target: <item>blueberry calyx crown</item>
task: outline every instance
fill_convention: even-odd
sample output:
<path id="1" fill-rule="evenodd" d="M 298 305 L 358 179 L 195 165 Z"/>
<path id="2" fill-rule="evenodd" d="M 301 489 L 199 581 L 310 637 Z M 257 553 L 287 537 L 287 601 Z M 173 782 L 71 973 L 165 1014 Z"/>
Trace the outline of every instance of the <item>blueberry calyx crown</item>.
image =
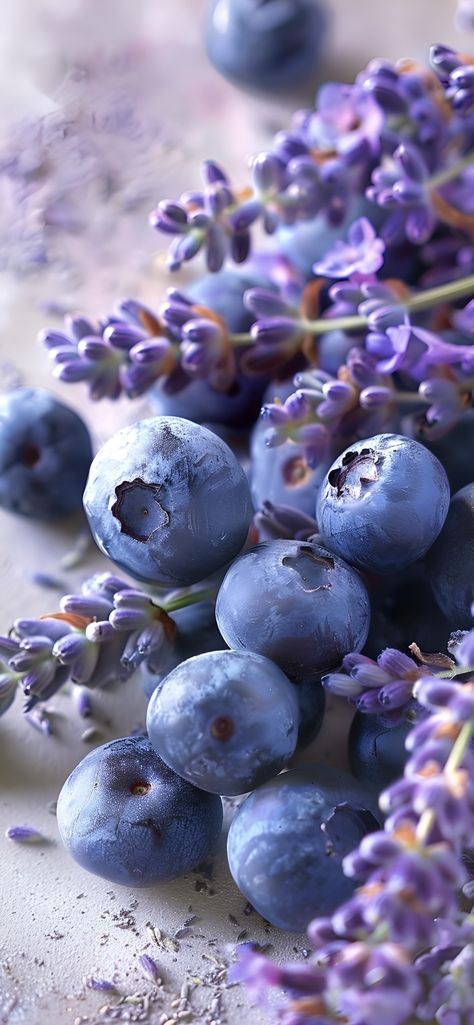
<path id="1" fill-rule="evenodd" d="M 301 545 L 296 555 L 292 556 L 284 556 L 281 564 L 293 570 L 299 575 L 303 589 L 308 593 L 312 593 L 321 590 L 330 590 L 331 584 L 325 581 L 324 575 L 334 568 L 334 559 L 329 556 L 323 556 L 316 554 L 312 547 L 308 545 Z"/>
<path id="2" fill-rule="evenodd" d="M 380 456 L 376 455 L 372 449 L 366 447 L 359 452 L 348 451 L 342 459 L 342 465 L 331 470 L 328 475 L 328 483 L 337 490 L 337 498 L 346 495 L 358 499 L 366 487 L 378 479 L 378 468 L 382 461 Z"/>
<path id="3" fill-rule="evenodd" d="M 149 541 L 154 533 L 169 523 L 169 514 L 160 504 L 158 497 L 161 486 L 144 482 L 141 478 L 136 478 L 132 481 L 123 481 L 115 490 L 116 500 L 111 508 L 112 515 L 119 521 L 121 532 L 144 544 Z"/>

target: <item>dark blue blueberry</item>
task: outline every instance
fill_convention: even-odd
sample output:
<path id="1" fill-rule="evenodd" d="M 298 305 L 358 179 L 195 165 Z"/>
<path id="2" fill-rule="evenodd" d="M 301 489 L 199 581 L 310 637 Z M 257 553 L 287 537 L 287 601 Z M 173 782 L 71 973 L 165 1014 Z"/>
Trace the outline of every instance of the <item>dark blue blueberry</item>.
<path id="1" fill-rule="evenodd" d="M 62 840 L 72 856 L 83 868 L 116 883 L 128 886 L 145 886 L 173 879 L 193 869 L 210 854 L 219 836 L 222 824 L 222 805 L 220 799 L 197 789 L 170 770 L 154 752 L 148 740 L 143 737 L 129 737 L 106 744 L 89 753 L 72 772 L 60 792 L 57 808 L 57 821 Z"/>
<path id="2" fill-rule="evenodd" d="M 211 0 L 207 23 L 206 36 L 207 52 L 210 60 L 225 77 L 241 85 L 265 91 L 283 90 L 314 78 L 326 38 L 327 20 L 326 7 L 318 0 Z"/>
<path id="3" fill-rule="evenodd" d="M 316 506 L 316 517 L 319 529 L 329 548 L 358 568 L 375 573 L 383 573 L 403 568 L 423 557 L 436 539 L 444 523 L 449 505 L 449 483 L 440 461 L 420 443 L 400 435 L 382 434 L 355 443 L 337 458 L 320 490 Z"/>
<path id="4" fill-rule="evenodd" d="M 321 335 L 317 343 L 317 347 L 318 365 L 320 369 L 332 375 L 336 376 L 341 364 L 345 363 L 346 358 L 350 350 L 356 346 L 356 340 L 353 335 L 341 330 L 333 330 Z"/>
<path id="5" fill-rule="evenodd" d="M 217 597 L 216 616 L 221 633 L 229 647 L 257 652 L 270 658 L 293 680 L 299 681 L 312 678 L 330 668 L 338 666 L 347 652 L 361 650 L 365 642 L 369 624 L 369 600 L 365 586 L 358 574 L 337 557 L 320 546 L 307 542 L 276 540 L 263 543 L 246 552 L 233 562 L 225 576 Z"/>
<path id="6" fill-rule="evenodd" d="M 317 736 L 323 723 L 325 708 L 325 692 L 318 678 L 301 682 L 293 685 L 299 705 L 299 722 L 297 748 L 303 748 L 310 744 Z"/>
<path id="7" fill-rule="evenodd" d="M 422 428 L 414 422 L 404 418 L 402 425 L 403 432 L 415 438 L 422 443 L 440 460 L 447 474 L 452 495 L 471 482 L 474 475 L 474 410 L 466 410 L 457 424 L 451 427 L 448 433 L 439 439 L 431 441 L 428 437 L 424 436 Z"/>
<path id="8" fill-rule="evenodd" d="M 267 659 L 249 652 L 226 651 L 205 653 L 188 659 L 171 671 L 152 696 L 147 711 L 147 728 L 152 746 L 168 765 L 185 778 L 204 790 L 229 796 L 245 793 L 276 775 L 292 756 L 297 742 L 299 711 L 295 689 L 279 668 Z"/>
<path id="9" fill-rule="evenodd" d="M 377 716 L 357 712 L 353 720 L 349 734 L 348 749 L 350 769 L 354 776 L 364 784 L 376 786 L 379 791 L 390 785 L 402 776 L 408 755 L 404 745 L 412 725 L 406 720 L 394 726 L 389 726 Z"/>
<path id="10" fill-rule="evenodd" d="M 427 563 L 429 577 L 435 599 L 453 628 L 458 629 L 471 629 L 473 625 L 471 607 L 474 600 L 474 482 L 465 486 L 452 498 L 445 524 L 436 542 L 429 553 Z"/>
<path id="11" fill-rule="evenodd" d="M 343 857 L 356 847 L 365 834 L 378 827 L 375 791 L 364 787 L 345 772 L 318 765 L 283 773 L 251 794 L 239 808 L 231 824 L 228 837 L 228 860 L 231 873 L 240 890 L 262 916 L 275 925 L 285 930 L 304 931 L 312 918 L 331 914 L 339 904 L 351 896 L 355 883 L 344 876 L 341 865 Z"/>
<path id="12" fill-rule="evenodd" d="M 225 425 L 243 429 L 254 423 L 260 410 L 266 379 L 258 377 L 251 378 L 238 372 L 234 383 L 228 392 L 219 392 L 203 379 L 190 380 L 182 390 L 174 392 L 167 391 L 166 379 L 159 381 L 147 396 L 154 414 L 180 416 L 200 423 Z M 227 268 L 216 273 L 207 275 L 192 283 L 186 290 L 186 294 L 197 303 L 209 308 L 223 318 L 232 333 L 243 333 L 249 330 L 254 317 L 244 305 L 243 298 L 245 291 L 259 285 L 271 287 L 266 277 L 256 272 L 251 275 Z M 237 362 L 240 357 L 237 349 Z"/>
<path id="13" fill-rule="evenodd" d="M 268 424 L 261 420 L 256 426 L 252 434 L 251 445 L 251 491 L 255 509 L 260 510 L 265 502 L 269 501 L 276 506 L 282 505 L 291 506 L 308 515 L 313 516 L 317 494 L 327 470 L 327 463 L 310 469 L 305 457 L 303 446 L 297 443 L 288 442 L 276 447 L 267 447 L 265 439 L 268 429 Z"/>
<path id="14" fill-rule="evenodd" d="M 408 653 L 409 645 L 415 641 L 423 652 L 444 652 L 447 648 L 451 627 L 434 599 L 424 563 L 418 562 L 400 572 L 386 574 L 370 581 L 371 619 L 369 632 L 364 651 L 369 657 L 376 658 L 384 648 L 391 647 Z"/>
<path id="15" fill-rule="evenodd" d="M 252 514 L 250 495 L 245 474 L 228 446 L 213 433 L 201 426 L 180 418 L 162 417 L 137 422 L 121 430 L 106 442 L 93 461 L 84 495 L 84 505 L 94 537 L 102 551 L 134 577 L 170 587 L 182 587 L 197 582 L 223 566 L 239 552 L 245 540 Z"/>
<path id="16" fill-rule="evenodd" d="M 12 512 L 41 520 L 54 520 L 81 510 L 83 493 L 92 457 L 92 449 L 88 430 L 76 412 L 61 403 L 51 394 L 41 389 L 20 388 L 0 396 L 0 506 Z"/>

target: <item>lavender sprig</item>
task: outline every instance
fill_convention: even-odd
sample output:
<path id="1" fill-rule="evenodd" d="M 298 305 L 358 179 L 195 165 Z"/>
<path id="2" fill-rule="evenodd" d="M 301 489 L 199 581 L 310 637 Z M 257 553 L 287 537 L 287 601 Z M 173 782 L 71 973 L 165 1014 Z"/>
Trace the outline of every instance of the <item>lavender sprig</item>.
<path id="1" fill-rule="evenodd" d="M 235 981 L 244 981 L 265 1000 L 270 986 L 284 989 L 276 1011 L 281 1025 L 333 1025 L 338 1022 L 348 1025 L 378 1025 L 382 1019 L 389 1025 L 405 1025 L 426 1020 L 468 1022 L 474 1013 L 472 978 L 474 927 L 471 915 L 459 911 L 458 894 L 467 877 L 461 858 L 464 847 L 471 842 L 474 828 L 474 755 L 469 745 L 474 732 L 474 684 L 444 683 L 430 676 L 419 679 L 414 694 L 427 716 L 407 737 L 409 756 L 403 779 L 381 794 L 380 807 L 387 815 L 384 830 L 365 836 L 358 849 L 343 860 L 344 873 L 364 881 L 353 897 L 329 918 L 312 921 L 307 932 L 316 952 L 307 964 L 277 966 L 247 945 L 242 948 L 239 962 L 229 975 Z"/>
<path id="2" fill-rule="evenodd" d="M 38 619 L 15 620 L 11 636 L 0 638 L 0 713 L 6 711 L 13 700 L 17 687 L 21 688 L 26 697 L 24 709 L 29 716 L 36 715 L 33 725 L 45 732 L 37 716 L 40 705 L 58 691 L 68 679 L 82 688 L 102 688 L 123 682 L 129 678 L 142 661 L 153 656 L 154 671 L 167 664 L 175 642 L 176 624 L 169 612 L 211 596 L 208 590 L 186 592 L 179 595 L 172 594 L 170 600 L 159 605 L 147 594 L 112 574 L 106 573 L 93 576 L 84 582 L 80 594 L 65 595 L 61 600 L 59 611 Z M 90 714 L 90 703 L 84 692 L 79 690 L 79 711 L 81 715 Z"/>
<path id="3" fill-rule="evenodd" d="M 469 236 L 473 220 L 465 191 L 474 158 L 472 128 L 468 119 L 474 103 L 473 73 L 469 61 L 445 47 L 434 47 L 431 56 L 432 71 L 410 62 L 371 61 L 353 85 L 331 84 L 320 89 L 315 109 L 297 112 L 289 131 L 277 132 L 270 151 L 259 154 L 250 161 L 250 184 L 239 193 L 232 189 L 224 171 L 210 160 L 203 167 L 204 188 L 184 194 L 178 202 L 164 200 L 151 216 L 152 227 L 173 237 L 168 264 L 173 271 L 204 249 L 209 270 L 219 270 L 226 254 L 239 261 L 245 258 L 250 247 L 250 228 L 260 220 L 267 232 L 321 215 L 331 225 L 340 226 L 363 196 L 379 206 L 380 236 L 391 249 L 406 237 L 413 248 L 423 244 L 439 227 L 454 227 Z M 379 262 L 364 262 L 364 273 Z"/>

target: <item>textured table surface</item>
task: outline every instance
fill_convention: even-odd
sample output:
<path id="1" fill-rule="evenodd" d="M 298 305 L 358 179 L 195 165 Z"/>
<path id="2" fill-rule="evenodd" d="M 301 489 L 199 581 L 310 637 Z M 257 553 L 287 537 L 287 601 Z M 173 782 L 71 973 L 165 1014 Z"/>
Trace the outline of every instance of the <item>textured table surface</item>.
<path id="1" fill-rule="evenodd" d="M 138 682 L 131 680 L 121 691 L 93 695 L 94 716 L 86 722 L 78 717 L 70 690 L 48 702 L 54 733 L 48 738 L 23 721 L 19 702 L 0 722 L 0 1022 L 57 1025 L 136 1020 L 158 1023 L 167 1020 L 241 1023 L 247 998 L 238 988 L 226 990 L 224 969 L 236 940 L 251 939 L 274 946 L 275 956 L 304 956 L 305 937 L 282 936 L 249 910 L 225 869 L 223 848 L 215 859 L 213 872 L 192 874 L 181 881 L 145 891 L 129 891 L 86 874 L 68 858 L 58 839 L 53 805 L 65 777 L 93 745 L 126 733 L 144 719 L 145 701 Z M 161 91 L 157 97 L 169 130 L 157 165 L 156 200 L 197 184 L 199 160 L 212 155 L 244 179 L 246 156 L 265 145 L 271 133 L 288 122 L 290 103 L 246 96 L 221 80 L 206 63 L 200 43 L 202 0 L 166 0 L 149 6 L 150 24 L 155 35 Z M 97 445 L 119 426 L 144 414 L 145 402 L 90 405 L 82 388 L 66 389 L 51 379 L 47 359 L 35 341 L 37 331 L 48 322 L 40 304 L 54 299 L 98 313 L 125 290 L 157 302 L 168 283 L 160 251 L 150 260 L 157 242 L 144 221 L 121 263 L 115 253 L 72 282 L 48 271 L 22 278 L 5 272 L 0 277 L 0 352 L 4 377 L 17 372 L 24 383 L 52 388 L 85 416 Z M 455 4 L 449 0 L 397 0 L 388 4 L 367 0 L 329 0 L 333 15 L 333 34 L 324 65 L 325 77 L 349 79 L 371 56 L 423 56 L 431 40 L 469 46 L 451 27 Z M 76 542 L 80 522 L 57 528 L 34 524 L 0 512 L 0 632 L 6 632 L 15 617 L 41 615 L 55 608 L 61 591 L 46 590 L 34 582 L 33 572 L 41 570 L 61 579 L 67 592 L 76 589 L 84 577 L 107 563 L 90 547 L 77 568 L 66 569 L 61 562 Z M 335 705 L 315 753 L 343 764 L 347 710 Z M 21 847 L 4 839 L 5 828 L 26 823 L 40 830 L 45 839 L 42 845 Z M 145 951 L 157 962 L 164 986 L 157 988 L 144 976 L 137 959 Z M 122 1000 L 90 989 L 86 980 L 92 976 L 114 980 Z M 87 741 L 81 735 L 92 724 L 97 732 Z M 176 1017 L 189 1006 L 193 1008 L 188 1017 Z M 12 35 L 9 47 L 22 46 Z"/>

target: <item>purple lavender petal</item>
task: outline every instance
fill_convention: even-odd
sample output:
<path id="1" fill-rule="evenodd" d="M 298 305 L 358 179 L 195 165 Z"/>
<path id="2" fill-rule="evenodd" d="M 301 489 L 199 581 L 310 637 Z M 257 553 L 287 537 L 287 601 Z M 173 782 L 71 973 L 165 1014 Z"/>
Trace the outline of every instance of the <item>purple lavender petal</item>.
<path id="1" fill-rule="evenodd" d="M 6 838 L 19 843 L 36 843 L 41 842 L 45 839 L 40 832 L 34 828 L 29 826 L 17 826 L 8 827 L 5 832 Z"/>

